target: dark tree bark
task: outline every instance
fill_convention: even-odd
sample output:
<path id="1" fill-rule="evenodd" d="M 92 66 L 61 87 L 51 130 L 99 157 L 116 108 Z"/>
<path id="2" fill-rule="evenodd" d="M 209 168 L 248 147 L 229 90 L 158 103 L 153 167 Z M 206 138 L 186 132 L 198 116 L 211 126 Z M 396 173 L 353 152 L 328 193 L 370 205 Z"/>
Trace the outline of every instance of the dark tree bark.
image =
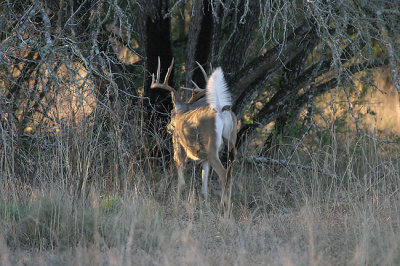
<path id="1" fill-rule="evenodd" d="M 214 6 L 213 25 L 213 34 L 212 39 L 211 52 L 209 61 L 212 66 L 216 66 L 219 65 L 219 61 L 220 47 L 223 37 L 222 24 L 223 26 L 223 16 L 224 12 L 223 7 L 219 4 L 218 4 Z"/>
<path id="2" fill-rule="evenodd" d="M 200 63 L 207 72 L 208 70 L 208 64 L 207 64 L 211 50 L 211 45 L 213 30 L 213 17 L 210 0 L 203 0 L 203 13 L 200 32 L 199 33 L 196 47 L 195 56 L 196 61 Z M 196 67 L 193 74 L 192 80 L 202 88 L 205 88 L 206 83 L 203 75 L 200 69 Z"/>
<path id="3" fill-rule="evenodd" d="M 257 1 L 249 1 L 247 10 L 245 6 L 247 1 L 242 0 L 235 9 L 232 10 L 231 19 L 232 20 L 227 30 L 228 40 L 224 45 L 221 55 L 221 65 L 228 79 L 234 76 L 245 64 L 252 39 L 251 36 L 253 34 L 259 18 L 260 8 L 260 3 Z"/>
<path id="4" fill-rule="evenodd" d="M 301 53 L 303 53 L 308 45 L 308 42 L 303 40 L 311 40 L 317 37 L 315 32 L 312 27 L 307 21 L 299 27 L 284 41 L 283 48 L 280 44 L 269 50 L 263 55 L 257 57 L 240 70 L 237 74 L 228 81 L 232 92 L 233 110 L 237 115 L 240 120 L 246 107 L 258 92 L 258 86 L 261 82 L 265 82 L 275 74 L 280 69 L 286 64 Z"/>
<path id="5" fill-rule="evenodd" d="M 304 51 L 300 53 L 284 67 L 282 75 L 279 82 L 279 87 L 281 90 L 285 90 L 289 88 L 296 88 L 296 84 L 293 84 L 299 76 L 303 70 L 307 58 L 313 50 L 318 43 L 318 37 L 310 40 Z M 287 136 L 289 129 L 293 127 L 298 119 L 303 106 L 298 106 L 294 103 L 289 102 L 287 107 L 288 111 L 282 115 L 276 118 L 275 123 L 275 134 L 278 134 L 282 136 Z M 266 142 L 271 144 L 272 139 L 273 135 L 271 134 Z M 297 88 L 298 91 L 300 88 Z"/>
<path id="6" fill-rule="evenodd" d="M 155 120 L 153 120 L 151 124 L 156 125 L 160 124 L 165 126 L 167 124 L 170 111 L 172 107 L 171 97 L 168 91 L 160 89 L 150 89 L 151 81 L 151 75 L 157 71 L 158 61 L 158 57 L 160 58 L 161 66 L 161 77 L 164 77 L 172 60 L 171 33 L 171 20 L 169 16 L 165 16 L 169 10 L 168 0 L 154 0 L 150 2 L 153 4 L 153 8 L 149 8 L 145 17 L 145 27 L 144 31 L 145 35 L 144 40 L 145 64 L 144 95 L 149 98 L 149 103 L 147 110 Z M 173 70 L 170 79 L 170 85 L 174 86 Z"/>
<path id="7" fill-rule="evenodd" d="M 191 82 L 192 80 L 201 88 L 205 88 L 205 78 L 195 62 L 199 62 L 207 72 L 208 70 L 208 61 L 210 56 L 212 44 L 213 28 L 214 23 L 210 0 L 193 0 L 192 13 L 190 25 L 187 49 L 187 55 L 185 83 L 186 88 L 192 86 Z"/>

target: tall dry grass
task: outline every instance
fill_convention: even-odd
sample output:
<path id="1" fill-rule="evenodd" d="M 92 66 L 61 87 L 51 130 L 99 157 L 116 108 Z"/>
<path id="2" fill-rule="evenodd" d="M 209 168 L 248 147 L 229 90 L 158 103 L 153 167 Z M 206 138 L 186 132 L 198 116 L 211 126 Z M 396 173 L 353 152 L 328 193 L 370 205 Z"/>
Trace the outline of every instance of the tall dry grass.
<path id="1" fill-rule="evenodd" d="M 323 143 L 298 145 L 287 143 L 263 152 L 267 157 L 282 160 L 291 158 L 288 165 L 250 163 L 247 158 L 257 155 L 258 150 L 245 151 L 243 158 L 239 158 L 235 165 L 232 190 L 232 212 L 230 218 L 222 218 L 219 208 L 219 184 L 214 175 L 210 183 L 210 207 L 203 204 L 200 194 L 199 169 L 193 166 L 186 171 L 187 183 L 181 204 L 175 205 L 176 174 L 169 157 L 155 158 L 152 149 L 156 147 L 168 149 L 168 141 L 154 135 L 151 139 L 146 136 L 156 133 L 128 125 L 111 117 L 104 119 L 104 114 L 94 114 L 94 120 L 75 127 L 65 128 L 56 135 L 29 139 L 19 142 L 3 130 L 0 160 L 0 252 L 2 265 L 186 265 L 342 265 L 346 264 L 395 265 L 400 263 L 400 208 L 399 191 L 400 185 L 398 147 L 377 142 L 370 139 L 339 135 L 331 132 L 323 137 Z M 141 112 L 134 112 L 139 122 Z M 103 118 L 96 122 L 96 115 Z"/>

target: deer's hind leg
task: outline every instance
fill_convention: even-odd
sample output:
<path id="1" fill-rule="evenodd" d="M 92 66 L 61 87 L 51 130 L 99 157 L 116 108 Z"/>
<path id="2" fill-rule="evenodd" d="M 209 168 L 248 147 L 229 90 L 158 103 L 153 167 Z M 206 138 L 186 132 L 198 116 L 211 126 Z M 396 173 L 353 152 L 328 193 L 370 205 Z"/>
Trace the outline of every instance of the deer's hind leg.
<path id="1" fill-rule="evenodd" d="M 209 168 L 209 163 L 208 161 L 204 161 L 202 164 L 202 192 L 204 200 L 207 204 L 208 198 L 208 184 Z"/>
<path id="2" fill-rule="evenodd" d="M 221 193 L 221 204 L 223 211 L 225 215 L 229 215 L 230 200 L 229 185 L 229 179 L 227 170 L 225 169 L 220 160 L 217 153 L 216 152 L 214 153 L 210 153 L 208 157 L 209 162 L 214 171 L 216 172 L 219 177 L 220 183 L 222 188 Z"/>
<path id="3" fill-rule="evenodd" d="M 175 135 L 174 137 L 173 135 L 174 156 L 174 160 L 177 168 L 178 175 L 177 194 L 177 201 L 179 202 L 182 189 L 182 188 L 185 184 L 184 174 L 184 170 L 186 163 L 187 158 L 186 153 L 183 148 L 176 139 Z"/>
<path id="4" fill-rule="evenodd" d="M 230 181 L 229 179 L 231 175 L 232 167 L 234 161 L 236 157 L 237 151 L 236 147 L 237 135 L 237 120 L 236 116 L 231 113 L 230 114 L 232 123 L 230 128 L 229 132 L 224 131 L 223 138 L 224 142 L 227 147 L 228 153 L 228 165 L 227 174 L 228 182 Z"/>

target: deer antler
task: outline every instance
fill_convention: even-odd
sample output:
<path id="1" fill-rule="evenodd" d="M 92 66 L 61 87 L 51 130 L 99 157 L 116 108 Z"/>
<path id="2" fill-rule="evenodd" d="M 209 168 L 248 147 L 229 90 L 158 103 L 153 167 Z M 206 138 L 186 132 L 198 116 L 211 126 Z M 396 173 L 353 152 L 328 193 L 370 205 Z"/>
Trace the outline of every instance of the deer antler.
<path id="1" fill-rule="evenodd" d="M 172 60 L 170 67 L 169 67 L 163 83 L 160 83 L 160 70 L 161 66 L 160 61 L 160 57 L 158 57 L 158 65 L 156 74 L 155 78 L 153 73 L 152 78 L 152 82 L 150 87 L 153 89 L 156 88 L 164 89 L 169 91 L 172 93 L 172 97 L 175 105 L 177 104 L 181 105 L 180 104 L 179 100 L 176 98 L 178 94 L 176 90 L 168 84 L 169 78 L 171 74 L 174 63 L 174 57 Z M 201 89 L 194 81 L 192 81 L 194 88 L 192 89 L 183 87 L 183 89 L 192 91 L 192 95 L 191 97 L 186 103 L 190 104 L 194 103 L 206 95 L 206 91 L 205 89 Z M 199 67 L 205 79 L 206 84 L 208 81 L 208 77 L 205 70 L 204 69 L 200 63 L 196 61 L 196 63 Z"/>
<path id="2" fill-rule="evenodd" d="M 169 78 L 171 74 L 174 63 L 174 57 L 172 60 L 170 67 L 169 67 L 163 83 L 160 83 L 160 70 L 161 66 L 160 61 L 160 57 L 158 57 L 158 61 L 157 74 L 156 79 L 154 78 L 154 74 L 152 74 L 152 82 L 150 88 L 154 89 L 155 88 L 159 88 L 167 90 L 175 94 L 176 95 L 177 93 L 175 89 L 169 85 L 168 84 Z"/>
<path id="3" fill-rule="evenodd" d="M 160 83 L 160 70 L 161 66 L 160 61 L 160 57 L 158 57 L 158 61 L 157 74 L 156 78 L 154 78 L 154 74 L 152 74 L 152 82 L 150 88 L 152 89 L 159 88 L 167 90 L 171 92 L 171 95 L 172 99 L 175 109 L 180 110 L 182 110 L 183 106 L 181 101 L 177 98 L 178 96 L 177 92 L 174 88 L 169 85 L 168 84 L 169 78 L 171 74 L 173 68 L 174 62 L 174 58 L 172 59 L 170 67 L 169 67 L 163 83 Z"/>
<path id="4" fill-rule="evenodd" d="M 181 87 L 181 89 L 190 91 L 194 91 L 196 93 L 203 91 L 204 90 L 200 88 L 196 85 L 198 84 L 196 84 L 195 88 L 193 88 Z"/>
<path id="5" fill-rule="evenodd" d="M 196 88 L 192 89 L 192 96 L 187 103 L 191 104 L 197 101 L 201 98 L 205 96 L 206 92 L 206 90 L 205 89 L 201 89 L 193 80 L 191 81 L 195 87 Z M 208 81 L 208 77 L 205 70 L 204 69 L 200 63 L 196 61 L 196 63 L 199 67 L 205 79 L 205 83 L 209 82 Z M 196 94 L 194 93 L 197 92 Z"/>
<path id="6" fill-rule="evenodd" d="M 196 63 L 199 67 L 202 72 L 205 79 L 205 83 L 209 82 L 208 81 L 208 77 L 206 72 L 202 66 L 197 60 Z"/>

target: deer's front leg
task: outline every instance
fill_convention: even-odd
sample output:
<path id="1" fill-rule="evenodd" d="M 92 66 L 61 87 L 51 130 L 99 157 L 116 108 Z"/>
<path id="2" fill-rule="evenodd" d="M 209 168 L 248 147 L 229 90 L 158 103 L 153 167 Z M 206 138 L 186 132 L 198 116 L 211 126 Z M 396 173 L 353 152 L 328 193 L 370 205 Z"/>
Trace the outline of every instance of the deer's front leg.
<path id="1" fill-rule="evenodd" d="M 177 198 L 178 202 L 179 202 L 180 197 L 182 189 L 182 188 L 185 184 L 184 175 L 183 177 L 183 172 L 184 168 L 182 166 L 178 165 L 177 164 L 178 176 L 177 193 Z"/>
<path id="2" fill-rule="evenodd" d="M 177 167 L 178 175 L 177 195 L 177 199 L 179 200 L 182 188 L 185 184 L 184 175 L 184 168 L 186 161 L 186 154 L 183 148 L 179 143 L 176 138 L 176 136 L 173 136 L 174 156 L 174 160 Z"/>
<path id="3" fill-rule="evenodd" d="M 209 167 L 209 163 L 208 161 L 204 161 L 202 165 L 202 192 L 205 202 L 209 201 L 208 200 L 208 183 Z"/>
<path id="4" fill-rule="evenodd" d="M 183 175 L 184 168 L 182 166 L 178 165 L 177 169 L 178 173 L 178 187 L 179 185 L 181 186 L 185 185 L 184 174 Z"/>

